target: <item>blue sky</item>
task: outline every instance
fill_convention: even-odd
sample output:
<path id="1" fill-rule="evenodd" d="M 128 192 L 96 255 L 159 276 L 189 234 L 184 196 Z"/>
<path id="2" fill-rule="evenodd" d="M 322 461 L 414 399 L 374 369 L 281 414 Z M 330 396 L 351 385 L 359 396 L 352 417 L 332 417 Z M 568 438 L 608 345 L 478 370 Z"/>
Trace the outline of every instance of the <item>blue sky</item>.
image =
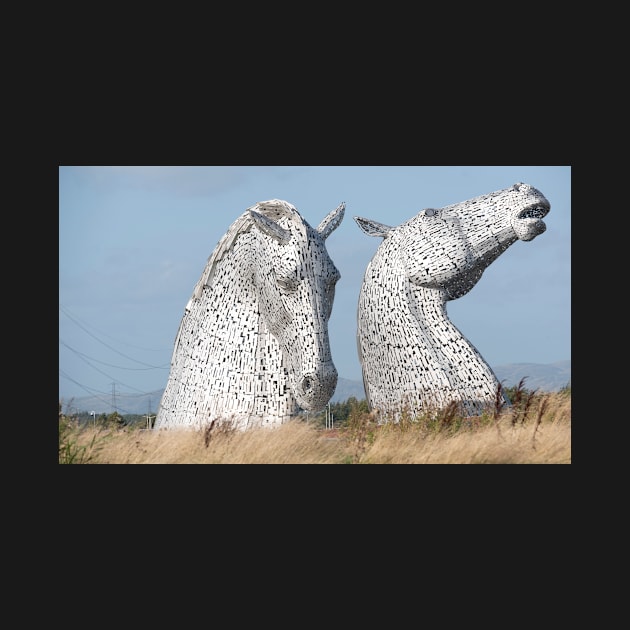
<path id="1" fill-rule="evenodd" d="M 277 198 L 291 202 L 313 227 L 343 201 L 347 202 L 344 221 L 326 240 L 328 252 L 341 273 L 329 326 L 332 354 L 340 377 L 360 381 L 361 371 L 356 348 L 356 308 L 363 272 L 383 239 L 366 236 L 351 217 L 360 215 L 395 227 L 427 207 L 442 207 L 523 182 L 538 188 L 551 203 L 546 232 L 529 242 L 517 241 L 492 264 L 468 295 L 446 303 L 449 317 L 492 367 L 512 363 L 548 363 L 571 359 L 571 166 L 59 166 L 59 401 L 94 395 L 110 401 L 112 393 L 141 395 L 165 387 L 173 343 L 185 306 L 211 252 L 231 223 L 247 208 L 257 202 Z"/>

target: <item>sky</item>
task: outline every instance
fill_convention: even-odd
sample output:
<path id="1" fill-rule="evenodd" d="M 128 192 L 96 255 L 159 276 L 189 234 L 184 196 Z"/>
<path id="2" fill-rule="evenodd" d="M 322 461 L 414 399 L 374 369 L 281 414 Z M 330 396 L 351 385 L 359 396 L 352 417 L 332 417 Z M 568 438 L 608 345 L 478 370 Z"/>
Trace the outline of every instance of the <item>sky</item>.
<path id="1" fill-rule="evenodd" d="M 290 202 L 313 228 L 343 201 L 347 204 L 343 221 L 326 240 L 327 251 L 340 272 L 329 327 L 332 356 L 340 378 L 362 381 L 356 345 L 356 320 L 358 296 L 365 269 L 383 239 L 364 235 L 352 217 L 358 216 L 396 227 L 426 208 L 438 208 L 525 182 L 540 190 L 552 206 L 545 220 L 548 229 L 530 242 L 517 241 L 495 260 L 468 294 L 446 304 L 449 319 L 476 348 L 491 367 L 515 363 L 550 363 L 571 359 L 571 166 L 59 166 L 59 401 L 94 396 L 108 401 L 118 394 L 145 396 L 166 386 L 174 340 L 188 299 L 218 241 L 237 217 L 257 202 L 277 198 Z M 160 401 L 149 401 L 154 412 Z"/>

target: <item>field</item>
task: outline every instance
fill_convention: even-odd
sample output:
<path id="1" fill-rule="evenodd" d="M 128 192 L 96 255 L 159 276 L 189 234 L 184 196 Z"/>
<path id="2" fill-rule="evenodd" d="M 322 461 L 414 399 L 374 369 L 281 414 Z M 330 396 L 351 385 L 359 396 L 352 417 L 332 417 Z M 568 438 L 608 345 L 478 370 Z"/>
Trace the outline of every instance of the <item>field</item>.
<path id="1" fill-rule="evenodd" d="M 273 429 L 252 429 L 240 432 L 219 424 L 205 430 L 146 430 L 136 427 L 109 427 L 79 426 L 61 415 L 59 419 L 59 463 L 90 464 L 571 464 L 571 389 L 567 388 L 559 392 L 541 394 L 517 390 L 510 407 L 490 409 L 479 417 L 465 418 L 458 415 L 452 407 L 426 414 L 411 421 L 405 414 L 398 423 L 377 424 L 374 415 L 357 408 L 349 416 L 346 422 L 332 430 L 298 418 Z"/>

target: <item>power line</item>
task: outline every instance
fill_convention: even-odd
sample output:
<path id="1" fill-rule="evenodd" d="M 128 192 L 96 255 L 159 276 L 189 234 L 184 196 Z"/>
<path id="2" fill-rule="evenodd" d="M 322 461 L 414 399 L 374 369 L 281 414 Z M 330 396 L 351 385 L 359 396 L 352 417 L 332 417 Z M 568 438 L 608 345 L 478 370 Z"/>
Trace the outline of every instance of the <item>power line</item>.
<path id="1" fill-rule="evenodd" d="M 90 359 L 95 362 L 115 368 L 120 369 L 134 371 L 144 371 L 154 369 L 169 369 L 169 364 L 165 364 L 162 366 L 150 366 L 142 368 L 134 368 L 115 365 L 101 361 L 78 351 L 70 346 L 66 343 L 59 337 L 59 342 L 81 358 Z M 142 363 L 137 361 L 135 362 Z"/>
<path id="2" fill-rule="evenodd" d="M 95 370 L 101 374 L 105 376 L 110 380 L 117 380 L 116 378 L 111 375 L 101 370 L 82 357 L 80 356 L 78 357 L 82 360 Z M 136 388 L 125 383 L 120 383 L 120 384 L 125 386 L 136 391 L 140 392 L 143 391 Z"/>
<path id="3" fill-rule="evenodd" d="M 137 364 L 145 366 L 141 368 L 119 366 L 104 362 L 83 353 L 73 348 L 60 338 L 59 342 L 94 370 L 107 377 L 110 381 L 114 381 L 124 387 L 139 393 L 138 395 L 148 395 L 144 391 L 120 381 L 91 363 L 92 361 L 117 369 L 121 369 L 133 371 L 145 371 L 153 369 L 166 370 L 170 368 L 170 363 L 159 366 L 149 364 L 135 359 L 121 352 L 90 332 L 77 318 L 72 316 L 62 304 L 59 305 L 60 310 L 76 325 L 83 330 L 91 337 L 103 345 L 117 354 Z M 94 391 L 73 379 L 60 369 L 60 374 L 86 391 L 91 395 L 95 397 Z M 112 407 L 117 407 L 115 388 L 112 394 Z"/>
<path id="4" fill-rule="evenodd" d="M 94 398 L 106 404 L 108 403 L 108 401 L 96 394 L 94 390 L 90 391 L 90 389 L 85 387 L 85 386 L 73 379 L 60 369 L 60 374 L 65 378 L 71 381 L 84 390 Z M 72 398 L 69 400 L 71 401 L 74 399 Z M 102 391 L 98 393 L 103 393 Z"/>
<path id="5" fill-rule="evenodd" d="M 109 335 L 108 334 L 89 324 L 84 322 L 84 325 L 97 330 L 101 334 L 118 343 L 141 350 L 155 352 L 159 352 L 170 351 L 170 348 L 146 348 L 127 343 L 114 338 Z M 83 325 L 78 322 L 82 321 L 76 315 L 72 316 L 69 313 L 69 309 L 61 304 L 59 304 L 60 310 L 70 319 L 76 324 L 91 335 L 87 329 Z"/>
<path id="6" fill-rule="evenodd" d="M 147 366 L 151 368 L 157 368 L 158 366 L 151 365 L 134 359 L 125 354 L 120 352 L 94 335 L 83 326 L 76 320 L 70 316 L 66 313 L 65 313 L 68 318 L 72 320 L 72 321 L 89 335 L 100 343 L 114 352 L 119 355 L 136 363 Z"/>
<path id="7" fill-rule="evenodd" d="M 70 376 L 60 368 L 59 372 L 61 376 L 72 382 L 82 389 L 91 396 L 98 398 L 104 402 L 108 402 L 104 399 L 100 398 L 99 394 L 103 395 L 107 395 L 107 393 L 86 386 L 77 381 Z"/>
<path id="8" fill-rule="evenodd" d="M 88 393 L 92 397 L 105 404 L 106 405 L 115 405 L 117 412 L 119 408 L 115 399 L 115 392 L 109 400 L 97 394 L 101 394 L 105 396 L 109 395 L 105 392 L 100 392 L 91 388 L 88 388 L 69 376 L 61 368 L 59 371 L 62 376 L 69 380 Z M 120 408 L 120 412 L 127 415 L 137 415 L 137 413 L 129 410 Z M 123 394 L 126 396 L 148 396 L 151 401 L 151 393 L 136 394 Z M 71 402 L 75 397 L 70 397 Z M 113 382 L 112 385 L 116 385 Z"/>

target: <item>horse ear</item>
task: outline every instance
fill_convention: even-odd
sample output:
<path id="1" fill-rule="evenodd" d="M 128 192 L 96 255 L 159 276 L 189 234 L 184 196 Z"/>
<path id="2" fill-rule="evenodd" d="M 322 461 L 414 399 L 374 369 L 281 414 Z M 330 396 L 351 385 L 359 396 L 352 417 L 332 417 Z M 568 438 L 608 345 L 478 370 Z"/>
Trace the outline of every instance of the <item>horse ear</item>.
<path id="1" fill-rule="evenodd" d="M 343 218 L 345 210 L 345 202 L 342 202 L 338 207 L 327 215 L 322 221 L 316 229 L 324 240 L 339 226 Z"/>
<path id="2" fill-rule="evenodd" d="M 362 231 L 369 236 L 373 236 L 386 238 L 394 228 L 390 226 L 368 219 L 355 216 L 354 219 Z"/>
<path id="3" fill-rule="evenodd" d="M 283 245 L 289 242 L 290 238 L 290 232 L 271 219 L 256 211 L 249 208 L 250 215 L 253 220 L 255 225 L 263 232 Z"/>

